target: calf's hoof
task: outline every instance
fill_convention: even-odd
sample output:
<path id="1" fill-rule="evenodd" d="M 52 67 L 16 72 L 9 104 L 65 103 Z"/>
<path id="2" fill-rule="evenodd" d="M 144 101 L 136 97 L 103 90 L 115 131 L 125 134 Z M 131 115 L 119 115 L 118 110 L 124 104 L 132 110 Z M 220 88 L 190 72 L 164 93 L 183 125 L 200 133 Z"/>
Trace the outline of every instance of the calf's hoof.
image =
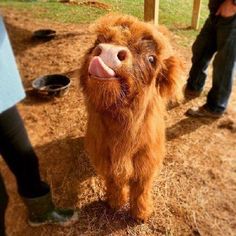
<path id="1" fill-rule="evenodd" d="M 150 217 L 152 213 L 152 211 L 150 210 L 145 210 L 141 211 L 136 209 L 131 209 L 131 213 L 132 217 L 137 221 L 137 223 L 143 224 L 142 223 L 148 222 L 147 221 Z"/>

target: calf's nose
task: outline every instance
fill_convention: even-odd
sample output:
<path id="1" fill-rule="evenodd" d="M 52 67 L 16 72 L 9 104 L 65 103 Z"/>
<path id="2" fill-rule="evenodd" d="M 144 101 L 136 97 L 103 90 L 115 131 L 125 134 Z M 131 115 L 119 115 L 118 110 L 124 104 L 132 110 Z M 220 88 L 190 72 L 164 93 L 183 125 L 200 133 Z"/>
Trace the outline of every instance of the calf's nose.
<path id="1" fill-rule="evenodd" d="M 120 67 L 124 61 L 125 61 L 129 58 L 130 54 L 129 50 L 127 47 L 109 44 L 99 44 L 96 49 L 95 52 L 96 56 L 99 56 L 104 63 L 109 67 L 112 69 L 115 69 Z"/>

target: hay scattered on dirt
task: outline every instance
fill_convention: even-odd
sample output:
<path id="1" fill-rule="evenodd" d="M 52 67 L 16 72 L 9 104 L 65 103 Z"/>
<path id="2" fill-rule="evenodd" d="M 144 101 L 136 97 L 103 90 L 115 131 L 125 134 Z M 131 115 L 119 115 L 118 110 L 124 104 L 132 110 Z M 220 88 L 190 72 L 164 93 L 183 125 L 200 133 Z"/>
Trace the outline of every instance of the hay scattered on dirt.
<path id="1" fill-rule="evenodd" d="M 225 119 L 220 122 L 218 126 L 219 128 L 223 129 L 227 129 L 234 133 L 236 133 L 236 121 L 230 118 L 226 119 Z"/>
<path id="2" fill-rule="evenodd" d="M 98 1 L 84 1 L 68 0 L 62 0 L 59 2 L 65 3 L 71 5 L 83 5 L 91 7 L 99 8 L 100 9 L 111 10 L 111 6 L 109 4 Z"/>

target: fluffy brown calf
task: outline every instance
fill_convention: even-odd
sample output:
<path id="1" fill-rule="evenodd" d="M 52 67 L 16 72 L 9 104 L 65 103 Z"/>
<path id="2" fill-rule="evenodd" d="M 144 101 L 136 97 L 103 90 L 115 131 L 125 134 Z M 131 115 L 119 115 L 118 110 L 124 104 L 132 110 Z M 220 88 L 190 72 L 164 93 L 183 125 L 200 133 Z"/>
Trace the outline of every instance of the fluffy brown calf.
<path id="1" fill-rule="evenodd" d="M 137 219 L 143 221 L 147 220 L 152 211 L 152 204 L 151 189 L 155 174 L 160 168 L 165 152 L 165 131 L 164 118 L 165 104 L 168 99 L 175 96 L 179 82 L 181 69 L 179 61 L 174 56 L 168 41 L 157 29 L 150 25 L 139 21 L 135 18 L 130 16 L 109 15 L 100 19 L 95 25 L 95 31 L 98 37 L 92 48 L 86 53 L 80 72 L 80 81 L 85 97 L 88 115 L 88 120 L 86 138 L 86 148 L 92 163 L 97 171 L 105 180 L 107 191 L 107 199 L 111 207 L 117 209 L 121 207 L 129 200 L 132 215 Z"/>

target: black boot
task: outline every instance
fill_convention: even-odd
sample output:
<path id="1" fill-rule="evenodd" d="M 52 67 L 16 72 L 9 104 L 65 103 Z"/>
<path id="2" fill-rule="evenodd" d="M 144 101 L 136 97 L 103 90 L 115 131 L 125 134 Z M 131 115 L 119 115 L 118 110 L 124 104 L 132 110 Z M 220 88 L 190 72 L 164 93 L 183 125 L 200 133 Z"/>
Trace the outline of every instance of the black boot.
<path id="1" fill-rule="evenodd" d="M 75 211 L 71 209 L 66 209 L 56 208 L 53 203 L 50 191 L 49 193 L 40 197 L 34 198 L 23 198 L 23 200 L 28 209 L 29 215 L 28 222 L 30 226 L 34 227 L 46 224 L 58 224 L 62 226 L 68 226 L 74 223 L 78 220 L 78 213 Z"/>

